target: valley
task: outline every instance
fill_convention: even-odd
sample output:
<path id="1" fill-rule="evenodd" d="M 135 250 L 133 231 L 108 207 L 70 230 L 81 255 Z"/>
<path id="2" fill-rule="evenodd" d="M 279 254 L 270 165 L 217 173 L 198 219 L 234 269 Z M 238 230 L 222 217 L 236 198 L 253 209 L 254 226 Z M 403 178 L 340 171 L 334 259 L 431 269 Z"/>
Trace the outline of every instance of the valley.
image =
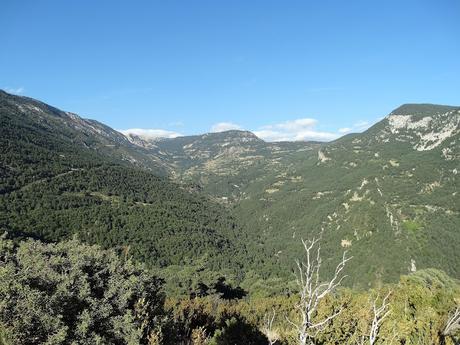
<path id="1" fill-rule="evenodd" d="M 132 134 L 127 136 L 93 120 L 87 120 L 31 99 L 1 93 L 2 127 L 2 228 L 14 233 L 37 237 L 48 241 L 68 238 L 76 234 L 83 240 L 109 247 L 129 248 L 129 254 L 142 261 L 161 267 L 205 260 L 210 270 L 229 269 L 230 280 L 251 290 L 251 286 L 244 283 L 245 272 L 251 272 L 251 281 L 289 277 L 294 260 L 302 254 L 299 240 L 323 233 L 324 247 L 335 263 L 344 248 L 355 257 L 349 268 L 351 277 L 347 284 L 356 287 L 369 287 L 398 280 L 400 275 L 424 268 L 440 268 L 457 279 L 460 275 L 457 251 L 460 242 L 458 189 L 460 118 L 460 108 L 431 105 L 403 105 L 364 133 L 347 135 L 333 142 L 265 142 L 248 131 L 231 131 L 170 139 L 149 140 Z"/>
<path id="2" fill-rule="evenodd" d="M 369 301 L 381 304 L 382 312 L 392 310 L 379 335 L 382 343 L 391 344 L 397 335 L 400 344 L 448 344 L 455 330 L 442 330 L 459 292 L 460 205 L 457 193 L 459 188 L 460 108 L 422 104 L 403 105 L 363 133 L 349 134 L 331 142 L 265 142 L 249 131 L 234 130 L 168 139 L 151 139 L 120 133 L 105 125 L 53 107 L 36 100 L 0 92 L 0 229 L 3 234 L 0 240 L 0 343 L 66 344 L 70 338 L 81 343 L 158 344 L 297 344 L 303 333 L 292 326 L 302 315 L 299 268 L 318 270 L 316 296 L 312 291 L 308 296 L 321 299 L 312 311 L 317 319 L 324 316 L 328 326 L 313 338 L 326 343 L 354 344 L 368 338 L 370 319 Z M 314 262 L 301 242 L 314 239 L 321 250 Z"/>
<path id="3" fill-rule="evenodd" d="M 460 77 L 460 1 L 117 1 L 6 1 L 1 5 L 0 104 L 0 345 L 460 345 L 460 103 L 458 81 Z"/>

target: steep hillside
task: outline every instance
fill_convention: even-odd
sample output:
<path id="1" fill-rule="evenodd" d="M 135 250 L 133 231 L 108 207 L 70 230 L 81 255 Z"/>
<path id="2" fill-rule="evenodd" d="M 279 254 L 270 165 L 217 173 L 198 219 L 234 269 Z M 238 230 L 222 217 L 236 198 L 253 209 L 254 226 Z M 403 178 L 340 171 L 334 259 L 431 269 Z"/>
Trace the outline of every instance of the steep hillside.
<path id="1" fill-rule="evenodd" d="M 9 146 L 19 143 L 15 149 L 16 159 L 20 159 L 22 165 L 27 163 L 27 148 L 34 145 L 41 148 L 49 153 L 48 158 L 42 157 L 43 161 L 50 159 L 58 161 L 78 162 L 81 154 L 85 156 L 92 155 L 102 155 L 106 159 L 129 166 L 135 166 L 154 171 L 158 175 L 166 175 L 169 168 L 165 164 L 156 154 L 131 143 L 124 135 L 97 121 L 82 118 L 76 114 L 62 111 L 39 101 L 29 98 L 12 95 L 0 90 L 0 105 L 2 130 L 7 137 L 1 139 L 14 138 L 15 140 L 10 142 Z M 54 150 L 60 150 L 63 155 L 67 154 L 72 157 L 55 157 Z M 18 149 L 26 150 L 22 154 Z M 73 153 L 78 151 L 77 156 Z"/>
<path id="2" fill-rule="evenodd" d="M 76 235 L 85 241 L 123 250 L 125 254 L 157 266 L 188 264 L 198 261 L 203 262 L 211 269 L 231 269 L 235 271 L 239 266 L 236 253 L 243 249 L 242 245 L 235 246 L 236 238 L 242 238 L 236 221 L 224 209 L 191 186 L 179 185 L 160 175 L 165 173 L 163 161 L 157 164 L 154 154 L 140 150 L 122 135 L 106 126 L 91 120 L 85 120 L 73 114 L 63 112 L 32 99 L 14 96 L 1 92 L 0 100 L 0 228 L 18 236 L 31 236 L 52 242 Z"/>
<path id="3" fill-rule="evenodd" d="M 245 222 L 247 228 L 258 234 L 255 238 L 266 254 L 272 257 L 273 267 L 269 271 L 286 265 L 299 255 L 298 239 L 319 232 L 324 227 L 325 250 L 335 254 L 340 248 L 348 250 L 355 257 L 350 264 L 353 283 L 360 285 L 378 281 L 396 280 L 399 275 L 421 268 L 432 267 L 443 269 L 456 277 L 460 277 L 458 249 L 460 245 L 460 204 L 458 194 L 459 185 L 460 123 L 460 110 L 456 108 L 421 105 L 407 105 L 398 109 L 366 132 L 347 136 L 323 146 L 312 154 L 287 158 L 290 163 L 283 174 L 254 181 L 246 191 L 247 198 L 237 205 L 237 212 Z"/>
<path id="4" fill-rule="evenodd" d="M 409 104 L 398 108 L 387 117 L 364 133 L 347 135 L 332 143 L 265 143 L 249 132 L 235 131 L 156 141 L 157 146 L 175 169 L 175 179 L 193 181 L 220 200 L 231 205 L 251 240 L 248 245 L 254 257 L 254 271 L 266 278 L 274 274 L 283 275 L 294 260 L 302 254 L 298 239 L 320 233 L 324 229 L 324 249 L 337 259 L 346 248 L 355 256 L 349 268 L 352 273 L 350 283 L 361 286 L 382 281 L 396 281 L 400 275 L 422 268 L 433 267 L 443 269 L 456 277 L 460 276 L 457 250 L 460 245 L 459 220 L 460 205 L 458 197 L 459 145 L 460 112 L 458 107 Z"/>
<path id="5" fill-rule="evenodd" d="M 458 199 L 460 160 L 460 108 L 434 105 L 403 105 L 364 133 L 347 135 L 331 143 L 299 142 L 267 143 L 247 131 L 234 131 L 168 139 L 149 140 L 133 135 L 127 137 L 95 121 L 83 119 L 28 98 L 14 96 L 1 92 L 0 97 L 1 146 L 0 227 L 20 236 L 31 235 L 47 240 L 67 238 L 76 233 L 84 240 L 115 247 L 155 266 L 192 264 L 193 272 L 184 273 L 185 278 L 207 268 L 224 272 L 228 268 L 241 279 L 244 270 L 247 286 L 261 284 L 261 279 L 273 279 L 282 277 L 280 288 L 284 289 L 294 260 L 303 254 L 298 240 L 323 233 L 323 250 L 330 259 L 323 264 L 330 271 L 343 250 L 349 250 L 354 257 L 348 268 L 348 284 L 362 287 L 388 281 L 398 281 L 399 275 L 425 268 L 441 269 L 460 279 L 460 259 L 457 252 L 460 245 L 460 203 Z"/>

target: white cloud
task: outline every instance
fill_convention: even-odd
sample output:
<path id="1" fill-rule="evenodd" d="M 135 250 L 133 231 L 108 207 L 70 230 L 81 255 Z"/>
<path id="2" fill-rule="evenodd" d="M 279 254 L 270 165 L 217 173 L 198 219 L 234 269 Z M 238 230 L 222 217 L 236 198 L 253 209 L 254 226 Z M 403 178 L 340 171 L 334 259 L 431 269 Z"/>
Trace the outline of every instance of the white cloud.
<path id="1" fill-rule="evenodd" d="M 303 118 L 301 119 L 291 120 L 280 123 L 274 125 L 264 126 L 267 128 L 277 128 L 282 129 L 288 131 L 296 131 L 303 128 L 310 128 L 314 127 L 317 123 L 317 120 L 309 118 Z"/>
<path id="2" fill-rule="evenodd" d="M 146 139 L 167 138 L 174 138 L 180 136 L 182 136 L 182 134 L 177 132 L 161 129 L 146 129 L 135 128 L 131 129 L 121 130 L 118 131 L 125 135 L 133 134 Z"/>
<path id="3" fill-rule="evenodd" d="M 344 127 L 346 128 L 341 128 L 337 131 L 342 134 L 348 133 L 353 130 L 351 129 L 353 128 Z"/>
<path id="4" fill-rule="evenodd" d="M 252 131 L 255 135 L 264 140 L 269 142 L 280 141 L 331 141 L 336 139 L 347 133 L 354 132 L 362 132 L 371 126 L 376 121 L 361 121 L 357 122 L 351 126 L 341 128 L 335 131 L 323 131 L 317 130 L 318 120 L 311 118 L 301 118 L 262 126 Z M 120 130 L 120 132 L 126 135 L 130 134 L 134 134 L 146 139 L 165 138 L 173 138 L 184 135 L 179 132 L 161 129 L 135 129 Z M 231 130 L 243 130 L 243 127 L 235 123 L 229 122 L 221 122 L 213 125 L 210 130 L 212 132 L 221 132 Z"/>
<path id="5" fill-rule="evenodd" d="M 269 141 L 327 141 L 335 139 L 339 137 L 339 134 L 335 133 L 314 130 L 318 122 L 316 119 L 308 118 L 301 118 L 299 119 L 291 120 L 271 125 L 262 126 L 259 130 L 254 131 L 254 134 L 260 138 Z"/>
<path id="6" fill-rule="evenodd" d="M 24 87 L 13 88 L 9 87 L 5 87 L 5 91 L 11 94 L 17 94 L 17 95 L 21 94 L 25 91 Z"/>
<path id="7" fill-rule="evenodd" d="M 240 130 L 243 128 L 237 124 L 229 122 L 221 122 L 216 124 L 215 124 L 212 126 L 210 131 L 213 132 L 221 132 L 231 130 Z"/>

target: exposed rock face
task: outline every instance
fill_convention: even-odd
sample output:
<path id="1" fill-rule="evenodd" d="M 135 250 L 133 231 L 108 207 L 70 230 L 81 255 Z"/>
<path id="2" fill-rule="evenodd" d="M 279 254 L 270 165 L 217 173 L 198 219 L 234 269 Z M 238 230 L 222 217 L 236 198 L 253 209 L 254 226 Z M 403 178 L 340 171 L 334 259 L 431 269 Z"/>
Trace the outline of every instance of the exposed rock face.
<path id="1" fill-rule="evenodd" d="M 326 162 L 330 160 L 330 158 L 326 156 L 324 152 L 322 150 L 318 150 L 318 160 L 321 164 L 322 163 Z"/>
<path id="2" fill-rule="evenodd" d="M 387 124 L 380 134 L 379 137 L 382 142 L 386 142 L 393 140 L 410 143 L 415 150 L 422 151 L 432 150 L 444 143 L 451 144 L 453 139 L 460 133 L 460 109 L 452 107 L 440 107 L 438 111 L 434 111 L 429 115 L 425 112 L 417 111 L 413 104 L 412 108 L 408 107 L 402 107 L 397 109 L 386 118 Z M 405 110 L 407 112 L 400 113 Z M 410 111 L 413 113 L 406 113 Z"/>
<path id="3" fill-rule="evenodd" d="M 133 144 L 142 148 L 150 149 L 155 148 L 156 148 L 155 141 L 148 138 L 144 138 L 141 136 L 131 133 L 127 133 L 129 134 L 125 134 L 126 138 Z"/>

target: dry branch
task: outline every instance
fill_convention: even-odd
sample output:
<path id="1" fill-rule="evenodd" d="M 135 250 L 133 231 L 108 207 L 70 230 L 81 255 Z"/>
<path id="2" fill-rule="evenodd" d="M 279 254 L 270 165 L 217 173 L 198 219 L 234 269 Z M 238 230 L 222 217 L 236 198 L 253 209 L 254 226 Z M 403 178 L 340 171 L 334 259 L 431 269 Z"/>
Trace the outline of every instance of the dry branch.
<path id="1" fill-rule="evenodd" d="M 346 256 L 346 252 L 343 253 L 342 259 L 336 267 L 334 274 L 331 280 L 323 283 L 320 279 L 320 270 L 322 262 L 321 257 L 321 253 L 320 238 L 314 238 L 311 240 L 302 240 L 306 256 L 306 261 L 301 262 L 296 260 L 297 272 L 296 276 L 299 289 L 299 303 L 294 306 L 300 315 L 300 322 L 295 322 L 287 318 L 288 322 L 295 327 L 298 333 L 298 340 L 301 345 L 312 343 L 317 336 L 331 320 L 341 313 L 342 308 L 321 320 L 316 320 L 320 301 L 333 292 L 341 283 L 346 276 L 341 274 L 346 264 L 352 258 Z"/>

